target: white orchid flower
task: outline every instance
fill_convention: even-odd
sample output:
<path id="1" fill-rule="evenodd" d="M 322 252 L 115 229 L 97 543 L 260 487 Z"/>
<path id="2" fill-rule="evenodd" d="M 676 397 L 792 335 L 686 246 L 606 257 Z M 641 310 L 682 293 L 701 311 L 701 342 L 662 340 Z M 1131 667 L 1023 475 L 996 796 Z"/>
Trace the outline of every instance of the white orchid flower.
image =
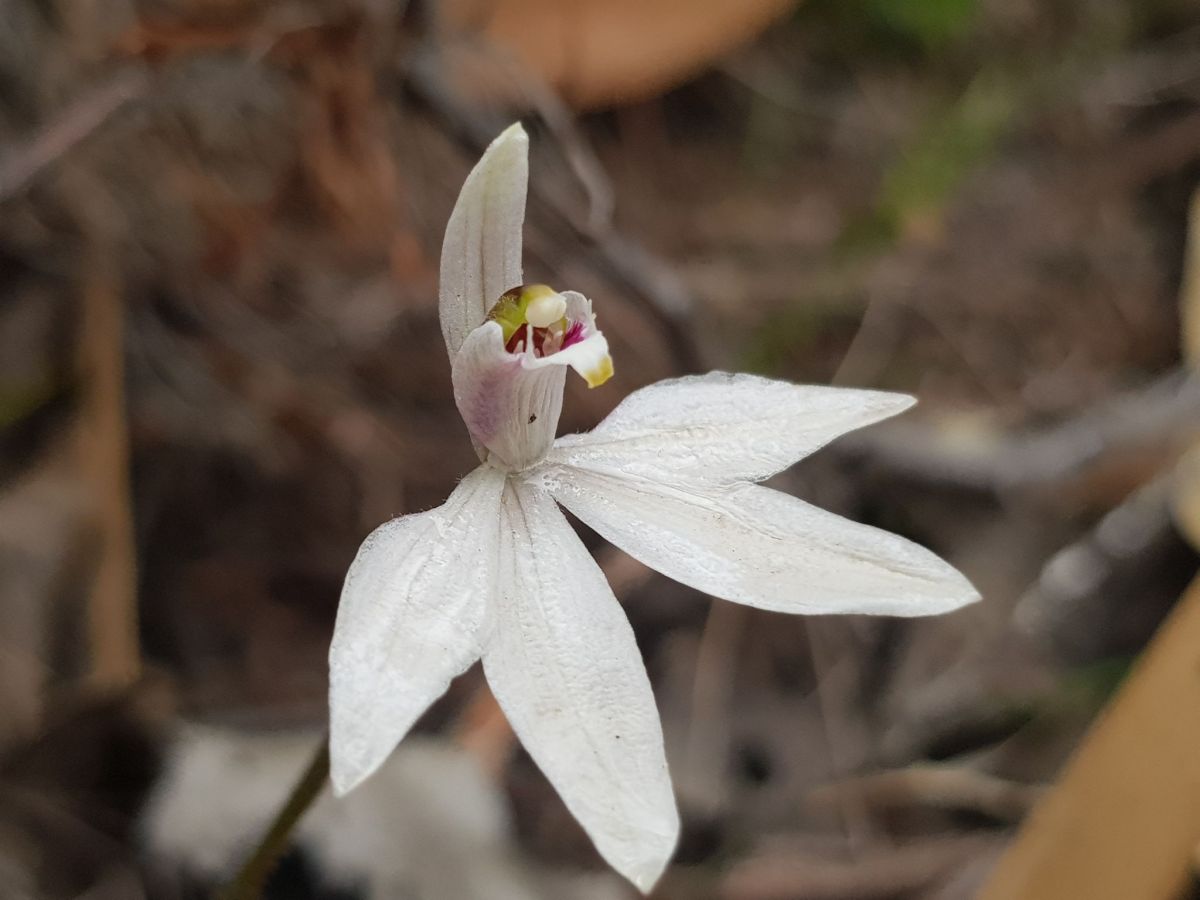
<path id="1" fill-rule="evenodd" d="M 526 133 L 516 124 L 497 137 L 467 179 L 447 227 L 441 263 L 440 317 L 452 365 L 454 396 L 482 461 L 441 507 L 391 520 L 366 538 L 346 577 L 330 654 L 332 782 L 342 795 L 371 775 L 449 682 L 480 658 L 490 687 L 521 741 L 609 863 L 643 891 L 651 890 L 674 850 L 679 826 L 654 698 L 631 628 L 606 579 L 558 508 L 564 506 L 605 538 L 654 569 L 708 594 L 763 609 L 796 613 L 861 613 L 912 616 L 946 612 L 978 599 L 967 579 L 933 553 L 898 536 L 833 515 L 789 495 L 755 485 L 842 434 L 901 412 L 915 402 L 908 395 L 796 385 L 749 375 L 717 373 L 667 380 L 634 392 L 592 432 L 555 438 L 568 366 L 595 386 L 609 378 L 613 366 L 588 300 L 578 293 L 522 284 L 522 234 L 528 173 Z"/>

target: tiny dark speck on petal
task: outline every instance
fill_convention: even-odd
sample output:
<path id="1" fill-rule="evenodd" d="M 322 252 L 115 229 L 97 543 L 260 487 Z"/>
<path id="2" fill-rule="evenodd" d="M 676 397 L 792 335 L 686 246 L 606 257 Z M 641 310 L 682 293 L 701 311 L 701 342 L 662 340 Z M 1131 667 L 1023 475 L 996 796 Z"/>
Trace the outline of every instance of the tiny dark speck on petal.
<path id="1" fill-rule="evenodd" d="M 537 415 L 538 414 L 534 413 L 529 415 L 528 424 L 533 424 L 537 419 Z"/>

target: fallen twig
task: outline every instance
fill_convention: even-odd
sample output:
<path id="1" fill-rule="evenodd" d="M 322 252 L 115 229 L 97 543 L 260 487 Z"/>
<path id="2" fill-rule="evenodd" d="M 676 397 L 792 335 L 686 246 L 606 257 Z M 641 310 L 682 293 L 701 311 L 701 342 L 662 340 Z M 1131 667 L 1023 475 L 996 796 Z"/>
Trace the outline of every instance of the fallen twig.
<path id="1" fill-rule="evenodd" d="M 923 482 L 988 493 L 996 493 L 1059 484 L 1084 476 L 1088 471 L 1110 457 L 1150 446 L 1167 455 L 1175 445 L 1180 451 L 1200 429 L 1200 380 L 1177 368 L 1138 390 L 1119 396 L 1058 425 L 1028 434 L 1000 438 L 986 445 L 960 446 L 932 432 L 928 425 L 899 423 L 889 428 L 848 435 L 835 444 L 832 452 L 865 457 L 891 471 Z"/>
<path id="2" fill-rule="evenodd" d="M 27 141 L 0 154 L 0 203 L 19 195 L 43 172 L 104 125 L 116 113 L 128 104 L 144 95 L 148 85 L 147 77 L 142 70 L 124 70 L 71 103 L 57 117 Z"/>
<path id="3" fill-rule="evenodd" d="M 1183 541 L 1172 523 L 1169 504 L 1170 476 L 1160 476 L 1115 507 L 1081 538 L 1056 553 L 1043 567 L 1039 577 L 1018 602 L 1014 615 L 1018 629 L 1052 645 L 1060 657 L 1075 660 L 1095 659 L 1115 649 L 1098 643 L 1110 637 L 1107 630 L 1098 631 L 1091 623 L 1102 621 L 1129 621 L 1128 611 L 1121 615 L 1131 598 L 1128 590 L 1118 590 L 1115 584 L 1123 578 L 1140 585 L 1146 573 L 1160 571 L 1172 548 L 1180 547 Z M 1166 606 L 1149 604 L 1143 593 L 1134 612 L 1153 619 L 1143 624 L 1147 632 L 1153 628 Z"/>
<path id="4" fill-rule="evenodd" d="M 996 837 L 938 837 L 915 841 L 896 847 L 878 846 L 850 860 L 832 860 L 827 854 L 806 856 L 796 852 L 769 852 L 745 861 L 734 867 L 722 881 L 718 895 L 723 900 L 791 900 L 802 897 L 806 900 L 868 900 L 906 896 L 932 885 L 958 867 L 997 846 Z"/>
<path id="5" fill-rule="evenodd" d="M 849 785 L 854 786 L 867 806 L 875 810 L 890 810 L 921 806 L 942 809 L 977 813 L 999 821 L 1020 821 L 1045 791 L 1041 786 L 1021 784 L 962 767 L 920 765 L 907 768 L 881 772 L 849 779 L 811 791 L 807 799 L 810 804 L 825 808 L 834 808 L 842 789 Z"/>

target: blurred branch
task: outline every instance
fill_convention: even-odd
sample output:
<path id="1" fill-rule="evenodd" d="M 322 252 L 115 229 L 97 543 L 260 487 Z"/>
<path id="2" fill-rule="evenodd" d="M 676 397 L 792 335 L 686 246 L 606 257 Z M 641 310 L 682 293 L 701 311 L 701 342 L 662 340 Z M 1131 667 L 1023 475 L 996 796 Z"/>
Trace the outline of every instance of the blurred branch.
<path id="1" fill-rule="evenodd" d="M 857 850 L 867 845 L 875 830 L 861 789 L 855 779 L 841 779 L 843 774 L 853 769 L 856 757 L 862 759 L 854 735 L 862 724 L 862 714 L 836 676 L 836 663 L 828 647 L 829 628 L 840 628 L 840 623 L 823 622 L 819 616 L 805 619 L 803 629 L 817 680 L 815 694 L 821 714 L 822 735 L 829 756 L 831 775 L 839 780 L 829 788 L 830 805 L 837 813 L 849 846 Z"/>
<path id="2" fill-rule="evenodd" d="M 98 555 L 89 604 L 90 678 L 101 689 L 123 688 L 138 679 L 141 667 L 138 631 L 136 565 L 129 474 L 129 452 L 124 393 L 123 304 L 116 278 L 107 265 L 108 253 L 94 247 L 83 272 L 79 375 L 83 387 L 77 438 L 80 464 L 91 495 L 99 537 Z"/>
<path id="3" fill-rule="evenodd" d="M 548 128 L 561 149 L 563 156 L 587 198 L 588 214 L 584 222 L 586 232 L 595 236 L 611 229 L 614 200 L 612 186 L 602 165 L 576 124 L 574 112 L 548 83 L 520 63 L 509 50 L 483 40 L 477 40 L 462 49 L 477 63 L 485 64 L 488 76 L 509 81 L 526 104 L 535 111 Z"/>
<path id="4" fill-rule="evenodd" d="M 675 780 L 681 794 L 689 798 L 692 807 L 706 814 L 717 814 L 729 800 L 723 775 L 727 763 L 732 735 L 730 724 L 739 661 L 737 652 L 744 634 L 747 618 L 747 607 L 714 599 L 710 604 L 697 649 L 684 751 L 675 773 Z"/>
<path id="5" fill-rule="evenodd" d="M 0 153 L 0 203 L 15 197 L 31 184 L 43 171 L 55 163 L 106 123 L 116 113 L 128 104 L 144 95 L 149 84 L 145 73 L 139 70 L 124 70 L 74 101 L 53 120 L 25 142 Z"/>
<path id="6" fill-rule="evenodd" d="M 867 806 L 874 810 L 890 810 L 921 806 L 933 808 L 977 813 L 999 821 L 1020 821 L 1044 792 L 1043 788 L 1010 781 L 962 767 L 919 765 L 912 767 L 870 774 L 818 788 L 809 794 L 808 803 L 824 808 L 835 808 L 844 787 L 853 785 Z"/>
<path id="7" fill-rule="evenodd" d="M 966 668 L 952 668 L 909 697 L 910 719 L 894 728 L 888 742 L 898 759 L 926 753 L 936 746 L 993 743 L 1025 723 L 1017 698 L 1043 695 L 1052 685 L 1037 682 L 1066 667 L 1096 663 L 1141 646 L 1167 613 L 1182 586 L 1177 580 L 1190 576 L 1189 561 L 1193 556 L 1171 521 L 1169 506 L 1170 474 L 1159 476 L 1117 505 L 1081 536 L 1052 556 L 1015 605 L 1011 624 L 982 658 L 973 660 Z M 1013 683 L 1018 671 L 1025 683 L 1017 689 Z"/>
<path id="8" fill-rule="evenodd" d="M 809 900 L 870 900 L 912 895 L 931 886 L 968 861 L 985 853 L 997 843 L 994 837 L 934 837 L 912 841 L 901 846 L 876 846 L 859 854 L 852 860 L 836 860 L 828 854 L 802 854 L 792 847 L 760 854 L 734 866 L 722 881 L 718 896 L 724 900 L 793 900 L 799 896 Z"/>
<path id="9" fill-rule="evenodd" d="M 1080 477 L 1107 458 L 1151 446 L 1164 453 L 1173 444 L 1182 444 L 1200 429 L 1200 380 L 1177 369 L 1139 389 L 1118 397 L 1061 424 L 1031 434 L 1002 437 L 985 445 L 956 446 L 928 425 L 898 423 L 886 429 L 848 435 L 836 443 L 834 452 L 865 456 L 888 470 L 924 483 L 991 493 L 1058 484 Z"/>
<path id="10" fill-rule="evenodd" d="M 1164 475 L 1137 491 L 1103 517 L 1094 528 L 1056 554 L 1044 565 L 1038 578 L 1019 600 L 1014 613 L 1019 629 L 1053 645 L 1058 656 L 1069 659 L 1094 659 L 1114 650 L 1101 642 L 1110 637 L 1107 629 L 1096 629 L 1092 623 L 1097 621 L 1120 622 L 1130 617 L 1122 612 L 1131 592 L 1116 589 L 1115 583 L 1123 577 L 1132 583 L 1141 580 L 1146 572 L 1161 572 L 1171 548 L 1183 544 L 1170 516 L 1170 478 Z M 1144 601 L 1136 612 L 1153 615 L 1156 611 Z"/>
<path id="11" fill-rule="evenodd" d="M 1148 49 L 1123 55 L 1112 65 L 1087 82 L 1083 92 L 1085 102 L 1100 106 L 1146 106 L 1159 102 L 1165 97 L 1181 94 L 1200 86 L 1200 28 L 1192 27 L 1157 42 Z"/>

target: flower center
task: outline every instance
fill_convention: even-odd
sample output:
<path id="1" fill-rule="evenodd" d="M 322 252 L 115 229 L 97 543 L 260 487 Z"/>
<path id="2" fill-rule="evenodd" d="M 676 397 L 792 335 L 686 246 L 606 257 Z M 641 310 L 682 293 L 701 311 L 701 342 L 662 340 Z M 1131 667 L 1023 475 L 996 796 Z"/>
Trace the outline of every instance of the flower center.
<path id="1" fill-rule="evenodd" d="M 519 285 L 505 292 L 489 312 L 488 318 L 501 324 L 506 349 L 511 353 L 531 352 L 535 357 L 548 356 L 583 340 L 584 326 L 582 322 L 571 322 L 567 316 L 566 298 L 545 284 Z"/>

